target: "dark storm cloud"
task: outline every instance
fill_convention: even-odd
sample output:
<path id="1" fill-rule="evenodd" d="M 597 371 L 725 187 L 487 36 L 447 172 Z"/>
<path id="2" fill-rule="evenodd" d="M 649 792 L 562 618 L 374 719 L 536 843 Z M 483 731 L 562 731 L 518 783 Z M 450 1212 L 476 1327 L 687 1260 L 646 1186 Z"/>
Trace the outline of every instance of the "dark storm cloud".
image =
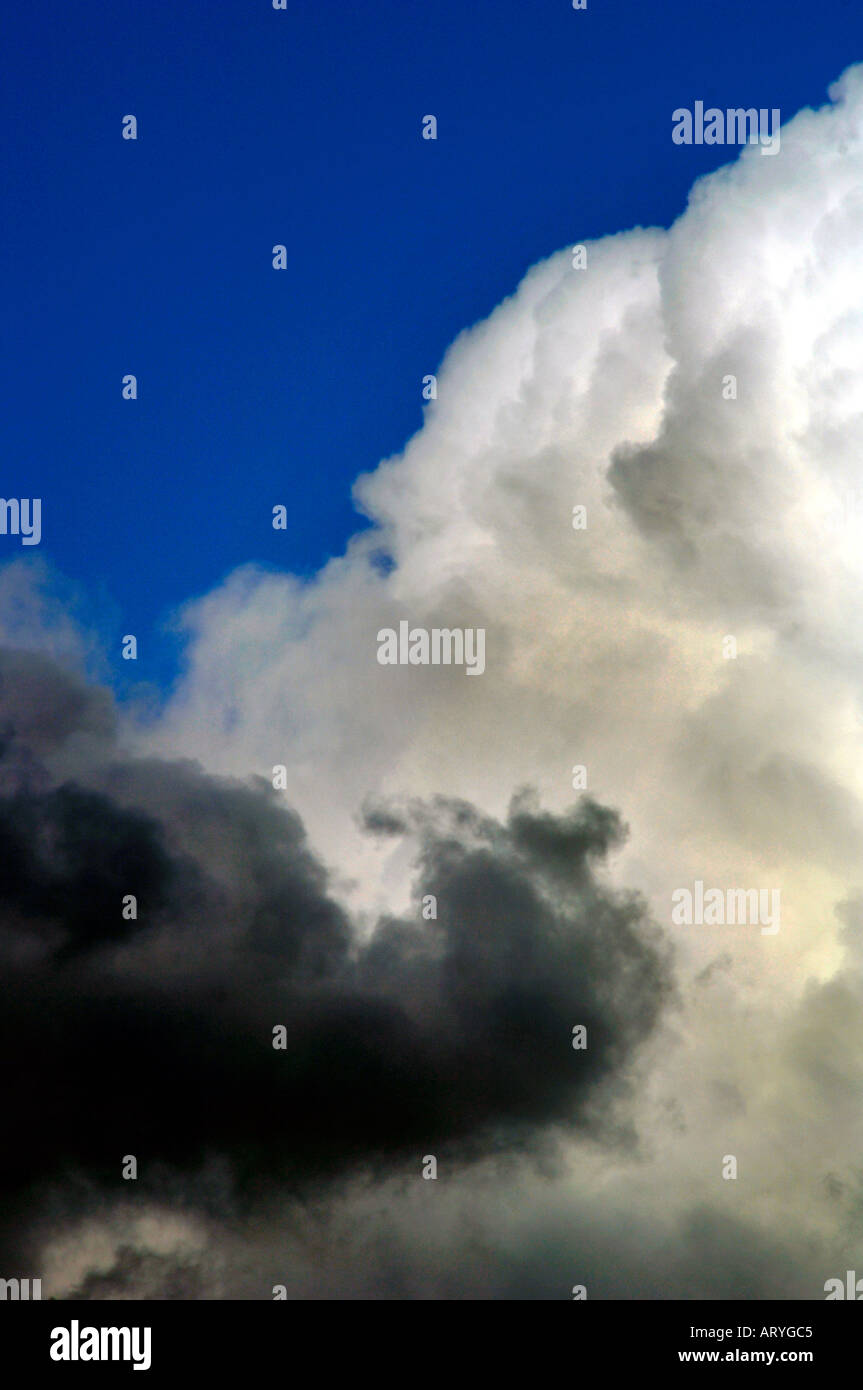
<path id="1" fill-rule="evenodd" d="M 282 1180 L 293 1190 L 362 1169 L 391 1170 L 426 1153 L 472 1155 L 524 1147 L 551 1125 L 602 1132 L 603 1101 L 623 1079 L 634 1052 L 656 1024 L 671 991 L 668 956 L 639 899 L 612 894 L 595 877 L 595 866 L 624 835 L 617 815 L 587 800 L 562 818 L 542 813 L 522 794 L 502 824 L 450 800 L 368 813 L 370 831 L 413 834 L 417 846 L 416 911 L 410 919 L 384 918 L 369 940 L 358 936 L 328 888 L 327 874 L 308 847 L 301 822 L 263 780 L 251 787 L 207 776 L 195 764 L 126 758 L 113 743 L 110 701 L 39 657 L 5 652 L 0 660 L 0 940 L 5 1002 L 0 1024 L 4 1126 L 15 1139 L 0 1146 L 0 1176 L 7 1203 L 16 1204 L 30 1184 L 86 1181 L 90 1190 L 131 1193 L 121 1178 L 122 1155 L 135 1154 L 140 1164 L 136 1195 L 170 1188 L 164 1176 L 221 1155 L 229 1160 L 241 1195 Z M 138 921 L 123 921 L 120 904 L 127 893 L 138 897 Z M 588 1028 L 588 1050 L 573 1051 L 570 1034 L 577 1023 Z M 437 920 L 422 920 L 423 894 L 436 895 Z M 287 1049 L 272 1048 L 274 1025 L 287 1028 Z M 76 779 L 59 777 L 76 745 Z"/>
<path id="2" fill-rule="evenodd" d="M 212 1296 L 212 1286 L 207 1284 L 206 1271 L 201 1269 L 194 1260 L 156 1255 L 121 1247 L 109 1272 L 92 1272 L 84 1278 L 75 1292 L 75 1300 L 138 1300 L 151 1298 L 170 1301 L 190 1301 Z"/>
<path id="3" fill-rule="evenodd" d="M 102 941 L 113 944 L 136 929 L 134 921 L 118 920 L 118 906 L 132 884 L 157 919 L 170 904 L 173 910 L 182 896 L 184 877 L 194 880 L 196 865 L 173 859 L 162 842 L 161 826 L 150 818 L 119 806 L 105 795 L 68 784 L 41 793 L 20 789 L 0 800 L 0 875 L 3 906 L 33 935 L 44 929 L 57 943 L 60 956 Z"/>

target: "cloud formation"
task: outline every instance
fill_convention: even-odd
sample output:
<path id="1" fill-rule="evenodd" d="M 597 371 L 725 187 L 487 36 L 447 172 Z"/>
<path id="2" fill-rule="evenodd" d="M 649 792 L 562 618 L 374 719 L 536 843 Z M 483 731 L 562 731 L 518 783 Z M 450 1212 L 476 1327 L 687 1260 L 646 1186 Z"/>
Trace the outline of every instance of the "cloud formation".
<path id="1" fill-rule="evenodd" d="M 212 1157 L 229 1163 L 237 1201 L 276 1181 L 297 1190 L 364 1171 L 418 1173 L 423 1154 L 451 1161 L 532 1148 L 550 1125 L 598 1134 L 608 1122 L 605 1091 L 624 1081 L 636 1050 L 656 1025 L 671 993 L 669 956 L 638 897 L 618 895 L 598 883 L 593 869 L 624 836 L 618 816 L 587 799 L 563 818 L 541 812 L 522 794 L 502 824 L 452 800 L 411 804 L 405 819 L 368 814 L 370 831 L 413 834 L 419 882 L 437 898 L 435 918 L 387 916 L 364 940 L 331 895 L 325 870 L 307 845 L 301 821 L 265 783 L 247 786 L 209 776 L 191 763 L 125 757 L 114 739 L 107 697 L 38 655 L 5 651 L 0 656 L 0 722 L 5 731 L 0 804 L 0 942 L 8 999 L 0 1027 L 5 1114 L 20 1139 L 0 1155 L 0 1184 L 5 1193 L 50 1180 L 84 1181 L 115 1195 L 123 1192 L 122 1157 L 138 1157 L 140 1191 L 159 1198 L 164 1167 L 193 1171 Z M 75 780 L 56 776 L 79 736 L 90 740 L 87 760 L 78 745 Z M 121 907 L 130 892 L 137 898 L 137 918 L 124 920 Z M 575 1025 L 587 1028 L 586 1050 L 570 1045 Z"/>
<path id="2" fill-rule="evenodd" d="M 10 655 L 0 823 L 11 898 L 3 938 L 27 1016 L 78 1038 L 60 1068 L 101 1067 L 119 1096 L 116 1114 L 71 1124 L 62 1163 L 87 1165 L 123 1127 L 172 1166 L 201 1174 L 197 1195 L 162 1176 L 146 1238 L 120 1201 L 57 1222 L 45 1247 L 61 1287 L 149 1288 L 159 1260 L 190 1270 L 188 1287 L 252 1297 L 277 1273 L 296 1296 L 561 1296 L 582 1273 L 597 1297 L 821 1297 L 824 1280 L 852 1265 L 859 1233 L 859 903 L 863 880 L 863 741 L 861 737 L 863 456 L 863 66 L 837 82 L 828 105 L 788 121 L 775 159 L 750 149 L 694 186 L 688 208 L 670 230 L 639 228 L 589 244 L 585 271 L 564 251 L 531 269 L 513 296 L 453 344 L 438 372 L 438 395 L 405 451 L 357 481 L 356 500 L 372 524 L 311 581 L 246 568 L 183 611 L 187 667 L 166 709 L 147 721 L 122 710 L 117 744 L 106 699 Z M 707 885 L 781 891 L 781 931 L 671 926 L 671 893 L 701 878 Z M 406 619 L 414 626 L 485 629 L 485 673 L 378 665 L 376 633 Z M 292 1175 L 236 1240 L 224 1217 L 237 1192 L 212 1155 L 224 1153 L 238 1172 Z M 134 930 L 62 902 L 109 903 L 118 891 L 116 851 L 138 864 L 150 906 Z M 451 1180 L 407 1190 L 392 1166 L 431 1141 L 461 1154 Z M 565 1136 L 542 1179 L 512 1156 L 549 1127 Z M 0 584 L 0 630 L 22 644 L 20 567 Z M 99 1051 L 106 1028 L 131 1048 L 143 1111 L 124 1098 L 120 1059 Z M 584 1014 L 599 1044 L 586 1067 L 556 1041 Z M 339 1179 L 326 1198 L 297 1198 L 295 1184 L 326 1171 Z M 283 1021 L 291 1034 L 287 1052 L 259 1051 L 260 1033 Z M 54 1175 L 47 1126 L 35 1123 L 36 1171 Z M 669 961 L 650 920 L 674 942 L 678 1008 L 672 1009 Z M 573 766 L 587 768 L 589 799 L 571 812 Z M 286 767 L 289 810 L 268 790 L 274 765 Z M 31 1080 L 49 1075 L 48 1044 L 37 1035 Z M 75 646 L 53 611 L 46 646 Z M 438 921 L 421 920 L 422 892 L 438 895 Z M 724 1155 L 738 1158 L 738 1179 L 722 1180 Z M 214 1252 L 231 1248 L 230 1274 L 214 1266 Z M 546 812 L 513 792 L 534 785 Z M 587 529 L 572 529 L 573 506 L 586 507 Z"/>

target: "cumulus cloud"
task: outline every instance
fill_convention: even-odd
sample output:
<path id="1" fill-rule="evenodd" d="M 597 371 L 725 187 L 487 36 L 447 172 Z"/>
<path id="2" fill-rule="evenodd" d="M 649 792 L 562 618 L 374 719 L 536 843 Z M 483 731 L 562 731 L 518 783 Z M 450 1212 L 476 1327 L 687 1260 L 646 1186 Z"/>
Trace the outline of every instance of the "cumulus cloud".
<path id="1" fill-rule="evenodd" d="M 629 854 L 655 910 L 664 909 L 671 888 L 710 870 L 783 884 L 789 929 L 773 953 L 778 978 L 799 987 L 801 974 L 835 965 L 836 951 L 804 920 L 814 894 L 845 895 L 841 875 L 860 843 L 855 750 L 858 652 L 861 390 L 855 352 L 863 291 L 856 247 L 861 195 L 861 73 L 855 68 L 836 86 L 833 105 L 788 123 L 779 159 L 763 160 L 755 148 L 695 186 L 688 210 L 670 231 L 638 229 L 590 245 L 587 271 L 574 270 L 567 251 L 533 268 L 511 299 L 454 344 L 439 371 L 439 395 L 402 455 L 360 479 L 355 496 L 374 524 L 310 583 L 248 569 L 185 611 L 189 670 L 155 736 L 158 746 L 181 745 L 218 770 L 242 774 L 285 762 L 292 796 L 324 854 L 354 879 L 358 905 L 381 908 L 389 898 L 396 859 L 371 860 L 356 827 L 356 809 L 368 794 L 453 793 L 503 815 L 514 786 L 533 782 L 558 809 L 567 801 L 570 766 L 584 762 L 599 798 L 622 808 L 634 830 Z M 484 626 L 487 674 L 467 684 L 453 669 L 379 668 L 374 659 L 376 632 L 405 618 L 420 626 Z M 569 519 L 575 504 L 587 506 L 588 529 L 574 532 Z M 737 642 L 737 661 L 722 657 L 727 634 Z M 737 379 L 737 399 L 722 394 L 729 373 Z M 376 561 L 382 551 L 395 562 L 387 574 Z"/>
<path id="2" fill-rule="evenodd" d="M 849 69 L 826 105 L 787 121 L 776 159 L 750 149 L 698 184 L 671 230 L 639 228 L 589 244 L 585 271 L 564 250 L 530 270 L 512 297 L 453 344 L 438 372 L 438 397 L 403 452 L 358 480 L 355 499 L 372 524 L 310 581 L 246 568 L 183 611 L 187 666 L 166 709 L 149 721 L 120 712 L 122 758 L 102 698 L 53 697 L 19 656 L 5 745 L 3 834 L 16 894 L 7 950 L 41 1010 L 59 977 L 82 981 L 81 1007 L 114 1026 L 123 989 L 159 1004 L 123 1017 L 143 1056 L 146 1021 L 163 1074 L 173 1069 L 224 1149 L 247 1143 L 251 1169 L 266 1166 L 267 1135 L 285 1094 L 315 1138 L 295 1156 L 286 1124 L 280 1161 L 341 1168 L 344 1185 L 320 1206 L 277 1197 L 265 1223 L 244 1230 L 232 1286 L 253 1297 L 266 1269 L 297 1293 L 547 1296 L 586 1268 L 599 1297 L 822 1296 L 824 1279 L 842 1270 L 858 1231 L 857 1027 L 863 790 L 860 706 L 863 491 L 863 68 Z M 137 849 L 156 919 L 110 944 L 93 920 L 57 915 L 63 885 L 111 899 L 118 888 L 110 864 L 84 870 L 99 838 Z M 405 619 L 415 626 L 486 629 L 486 672 L 471 681 L 456 667 L 380 667 L 375 634 Z M 700 879 L 708 886 L 780 890 L 781 930 L 769 938 L 747 927 L 671 927 L 671 893 Z M 390 1175 L 368 1191 L 351 1168 L 430 1134 L 462 1144 L 458 1181 L 408 1192 Z M 482 1143 L 543 1124 L 570 1128 L 547 1178 L 492 1166 Z M 291 1001 L 297 1071 L 255 1051 L 258 1028 Z M 578 1078 L 551 1038 L 589 1012 L 602 1045 Z M 311 1085 L 329 1066 L 351 1124 L 329 1128 Z M 108 1240 L 122 1288 L 148 1253 L 123 1227 Z M 675 943 L 679 1009 L 669 1010 L 669 966 L 648 919 Z M 20 639 L 20 596 L 0 587 L 2 629 Z M 589 800 L 570 813 L 572 766 L 587 768 Z M 283 763 L 291 812 L 263 788 Z M 438 894 L 438 921 L 420 921 L 417 893 Z M 216 1102 L 216 1075 L 239 1100 L 230 1118 Z M 170 1162 L 198 1128 L 180 1117 Z M 725 1154 L 738 1157 L 738 1179 L 720 1177 Z M 513 792 L 534 785 L 546 812 Z M 587 529 L 572 529 L 573 506 L 586 507 Z M 53 646 L 72 640 L 55 613 Z M 183 1069 L 191 1028 L 200 1051 Z"/>

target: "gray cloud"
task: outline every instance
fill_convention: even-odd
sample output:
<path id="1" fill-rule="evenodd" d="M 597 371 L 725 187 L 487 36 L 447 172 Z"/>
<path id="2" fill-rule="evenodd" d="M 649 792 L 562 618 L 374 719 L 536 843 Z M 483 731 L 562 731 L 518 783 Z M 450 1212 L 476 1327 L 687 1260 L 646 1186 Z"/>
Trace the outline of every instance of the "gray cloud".
<path id="1" fill-rule="evenodd" d="M 308 845 L 299 819 L 262 780 L 251 786 L 208 776 L 192 763 L 130 758 L 113 741 L 106 697 L 36 656 L 0 655 L 0 714 L 11 766 L 0 797 L 0 945 L 8 1000 L 0 1025 L 0 1065 L 7 1123 L 19 1139 L 0 1151 L 0 1177 L 7 1206 L 30 1201 L 38 1223 L 38 1188 L 66 1183 L 72 1212 L 75 1186 L 116 1199 L 132 1190 L 120 1177 L 122 1155 L 135 1154 L 141 1167 L 135 1196 L 163 1200 L 174 1172 L 192 1174 L 213 1155 L 229 1161 L 236 1201 L 252 1204 L 263 1187 L 318 1191 L 359 1171 L 396 1172 L 428 1152 L 461 1165 L 491 1153 L 540 1149 L 551 1126 L 619 1144 L 633 1137 L 608 1117 L 635 1054 L 660 1019 L 672 993 L 670 956 L 639 898 L 601 886 L 594 869 L 625 836 L 617 814 L 587 799 L 561 817 L 542 812 L 522 793 L 502 823 L 459 801 L 413 802 L 406 818 L 369 815 L 370 829 L 411 833 L 416 855 L 416 912 L 380 918 L 370 937 L 359 934 L 330 892 L 327 874 Z M 98 757 L 85 767 L 79 744 L 77 780 L 57 781 L 53 770 L 80 733 L 97 739 Z M 138 896 L 138 920 L 123 921 L 120 903 L 127 892 Z M 420 896 L 436 894 L 437 920 L 422 920 Z M 575 1024 L 588 1027 L 587 1051 L 570 1046 Z M 287 1029 L 286 1050 L 271 1046 L 275 1024 Z"/>

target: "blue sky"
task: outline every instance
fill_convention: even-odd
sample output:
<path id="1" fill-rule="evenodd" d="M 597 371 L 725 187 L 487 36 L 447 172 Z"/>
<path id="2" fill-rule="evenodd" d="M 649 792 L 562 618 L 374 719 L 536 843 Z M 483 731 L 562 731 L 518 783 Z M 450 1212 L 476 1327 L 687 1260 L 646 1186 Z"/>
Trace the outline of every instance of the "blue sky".
<path id="1" fill-rule="evenodd" d="M 587 12 L 573 12 L 569 0 L 437 0 L 433 3 L 289 0 L 286 12 L 263 0 L 227 4 L 63 5 L 52 2 L 10 12 L 5 25 L 1 78 L 6 216 L 3 282 L 7 344 L 3 496 L 43 498 L 43 539 L 37 554 L 82 589 L 109 651 L 130 631 L 142 644 L 134 678 L 166 683 L 174 672 L 178 649 L 163 627 L 173 608 L 249 561 L 310 575 L 361 525 L 349 496 L 354 477 L 400 449 L 422 421 L 421 381 L 461 329 L 490 313 L 533 263 L 564 245 L 638 225 L 669 224 L 683 210 L 692 180 L 735 152 L 671 143 L 671 112 L 694 102 L 780 108 L 785 122 L 802 106 L 823 104 L 828 84 L 863 53 L 863 17 L 851 0 L 641 4 L 590 0 Z M 130 112 L 139 120 L 138 142 L 121 140 L 121 119 Z M 36 556 L 6 535 L 0 560 Z M 419 138 L 424 114 L 439 118 L 438 141 Z M 138 375 L 139 400 L 122 401 L 121 378 Z M 288 246 L 289 269 L 272 270 L 273 244 Z M 288 531 L 271 529 L 274 504 L 288 506 Z"/>

